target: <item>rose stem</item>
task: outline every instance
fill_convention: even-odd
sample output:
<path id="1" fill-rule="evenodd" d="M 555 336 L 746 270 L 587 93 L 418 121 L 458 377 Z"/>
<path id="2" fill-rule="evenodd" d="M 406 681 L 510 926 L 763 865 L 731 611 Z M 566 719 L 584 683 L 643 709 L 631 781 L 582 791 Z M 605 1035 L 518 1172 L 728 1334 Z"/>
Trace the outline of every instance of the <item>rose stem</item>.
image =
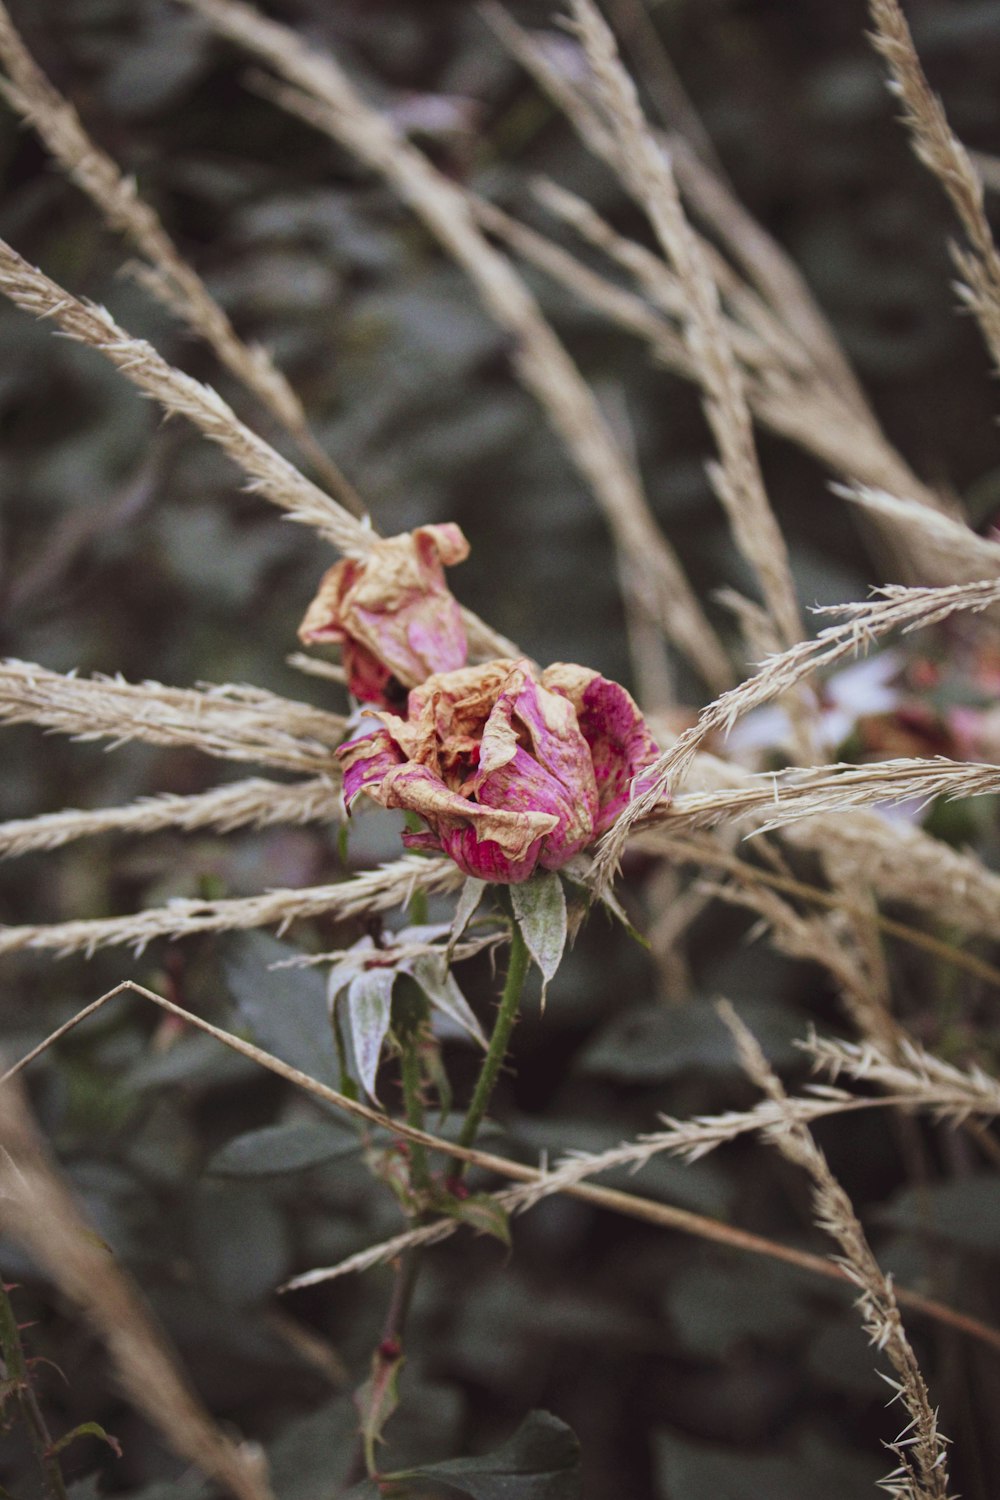
<path id="1" fill-rule="evenodd" d="M 22 1346 L 16 1317 L 9 1299 L 7 1287 L 0 1282 L 0 1346 L 8 1380 L 14 1383 L 18 1405 L 40 1468 L 46 1494 L 53 1500 L 68 1500 L 59 1460 L 53 1451 L 53 1443 L 30 1381 L 28 1363 Z"/>
<path id="2" fill-rule="evenodd" d="M 504 988 L 497 1017 L 481 1072 L 458 1141 L 463 1148 L 472 1146 L 489 1103 L 506 1052 L 516 1016 L 529 964 L 528 949 L 517 923 L 513 921 L 510 956 Z M 460 1170 L 464 1174 L 466 1163 Z"/>

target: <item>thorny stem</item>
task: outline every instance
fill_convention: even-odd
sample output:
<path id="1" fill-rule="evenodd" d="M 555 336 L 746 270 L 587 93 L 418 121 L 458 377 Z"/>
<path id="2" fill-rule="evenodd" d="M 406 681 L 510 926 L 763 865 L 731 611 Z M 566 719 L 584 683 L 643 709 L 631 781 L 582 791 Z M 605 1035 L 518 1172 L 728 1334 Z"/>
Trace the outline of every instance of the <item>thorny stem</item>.
<path id="1" fill-rule="evenodd" d="M 58 1457 L 53 1452 L 53 1441 L 34 1392 L 15 1314 L 5 1287 L 0 1279 L 0 1345 L 8 1379 L 16 1384 L 14 1395 L 40 1469 L 46 1493 L 50 1500 L 67 1500 L 67 1493 Z"/>
<path id="2" fill-rule="evenodd" d="M 403 977 L 399 985 L 397 1034 L 400 1048 L 401 1079 L 406 1123 L 414 1130 L 423 1131 L 425 1124 L 420 1057 L 420 1033 L 426 1018 L 427 1007 L 413 982 Z M 421 1247 L 414 1247 L 405 1251 L 394 1264 L 393 1285 L 375 1356 L 376 1360 L 394 1361 L 401 1354 L 405 1328 L 422 1260 Z M 411 1189 L 418 1198 L 427 1199 L 433 1186 L 426 1147 L 412 1138 L 408 1144 Z M 374 1473 L 370 1441 L 361 1430 L 345 1483 L 348 1489 L 365 1475 Z M 424 1221 L 419 1211 L 410 1215 L 409 1222 L 414 1228 Z"/>
<path id="3" fill-rule="evenodd" d="M 401 1075 L 406 1123 L 416 1130 L 423 1130 L 425 1125 L 419 1047 L 419 1034 L 417 1026 L 407 1027 L 400 1038 L 401 1052 Z M 431 1188 L 431 1179 L 426 1148 L 412 1139 L 409 1144 L 410 1158 L 410 1184 L 417 1194 L 426 1194 Z"/>
<path id="4" fill-rule="evenodd" d="M 470 1147 L 474 1141 L 493 1092 L 506 1052 L 518 1009 L 529 964 L 529 953 L 518 924 L 513 921 L 511 948 L 506 980 L 497 1017 L 481 1072 L 458 1141 L 459 1146 Z M 467 1164 L 462 1164 L 463 1173 Z"/>

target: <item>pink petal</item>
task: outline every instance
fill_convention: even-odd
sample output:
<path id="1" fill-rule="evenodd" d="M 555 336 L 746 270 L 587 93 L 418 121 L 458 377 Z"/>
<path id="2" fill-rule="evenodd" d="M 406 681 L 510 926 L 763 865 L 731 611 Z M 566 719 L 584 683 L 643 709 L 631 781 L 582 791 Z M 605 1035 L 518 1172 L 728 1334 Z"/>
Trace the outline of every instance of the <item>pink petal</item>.
<path id="1" fill-rule="evenodd" d="M 598 809 L 598 794 L 591 753 L 572 704 L 562 696 L 539 685 L 530 674 L 526 673 L 516 699 L 516 716 L 529 732 L 534 758 L 568 793 L 574 811 L 569 823 L 590 838 Z"/>
<path id="2" fill-rule="evenodd" d="M 382 805 L 412 811 L 424 818 L 442 839 L 456 826 L 468 825 L 475 830 L 477 838 L 491 840 L 499 845 L 504 854 L 515 860 L 522 860 L 536 840 L 551 832 L 557 825 L 558 817 L 536 808 L 516 810 L 508 806 L 492 806 L 475 802 L 450 789 L 426 767 L 409 762 L 391 769 L 373 794 Z"/>
<path id="3" fill-rule="evenodd" d="M 570 790 L 564 787 L 525 750 L 517 748 L 512 758 L 492 771 L 480 771 L 474 779 L 476 794 L 481 804 L 505 809 L 511 814 L 524 818 L 545 814 L 549 815 L 553 825 L 543 838 L 539 862 L 546 868 L 557 869 L 594 838 L 593 818 L 582 814 Z"/>
<path id="4" fill-rule="evenodd" d="M 455 828 L 442 834 L 441 846 L 465 873 L 476 878 L 497 883 L 520 883 L 530 878 L 537 866 L 542 839 L 535 839 L 521 859 L 509 857 L 494 840 L 477 838 L 475 828 L 466 826 Z"/>
<path id="5" fill-rule="evenodd" d="M 350 812 L 358 795 L 365 791 L 380 801 L 379 789 L 387 773 L 403 761 L 403 755 L 386 729 L 379 729 L 374 732 L 345 743 L 339 747 L 337 754 L 344 768 L 343 787 L 345 804 Z"/>
<path id="6" fill-rule="evenodd" d="M 590 748 L 600 803 L 595 832 L 601 834 L 612 825 L 630 800 L 631 779 L 651 764 L 659 756 L 659 751 L 636 704 L 627 691 L 614 681 L 596 675 L 583 691 L 579 714 L 580 728 Z"/>

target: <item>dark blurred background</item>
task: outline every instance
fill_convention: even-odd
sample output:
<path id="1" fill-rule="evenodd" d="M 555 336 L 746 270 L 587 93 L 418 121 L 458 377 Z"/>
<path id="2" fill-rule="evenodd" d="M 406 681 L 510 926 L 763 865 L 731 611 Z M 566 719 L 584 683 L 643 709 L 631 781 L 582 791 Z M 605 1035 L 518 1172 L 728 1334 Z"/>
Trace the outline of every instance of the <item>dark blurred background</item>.
<path id="1" fill-rule="evenodd" d="M 166 0 L 9 0 L 27 43 L 97 138 L 136 179 L 243 333 L 268 343 L 302 395 L 316 430 L 389 534 L 429 520 L 458 520 L 474 550 L 452 581 L 461 598 L 540 660 L 573 659 L 631 681 L 622 605 L 603 520 L 510 368 L 506 345 L 464 280 L 407 211 L 338 148 L 258 96 L 247 61 Z M 427 1257 L 387 1462 L 449 1457 L 501 1443 L 531 1406 L 552 1409 L 581 1436 L 586 1499 L 847 1500 L 891 1466 L 878 1446 L 897 1426 L 847 1299 L 788 1270 L 551 1199 L 517 1224 L 513 1256 L 463 1234 Z M 216 1414 L 269 1445 L 280 1500 L 331 1496 L 350 1450 L 348 1389 L 363 1375 L 389 1290 L 386 1271 L 276 1303 L 270 1289 L 286 1276 L 395 1232 L 398 1211 L 356 1156 L 310 1172 L 234 1180 L 211 1169 L 213 1154 L 238 1134 L 307 1110 L 273 1080 L 122 1000 L 35 1068 L 32 1094 L 57 1151 L 100 1231 L 144 1286 Z M 241 492 L 234 469 L 181 422 L 167 423 L 97 356 L 0 306 L 0 652 L 49 665 L 178 683 L 243 681 L 340 709 L 339 691 L 286 665 L 298 622 L 332 554 L 308 532 Z M 650 17 L 739 196 L 795 258 L 836 330 L 890 436 L 923 478 L 956 491 L 980 526 L 1000 508 L 995 386 L 973 322 L 957 312 L 946 240 L 955 230 L 938 186 L 913 159 L 865 36 L 865 7 L 854 0 L 645 0 Z M 595 917 L 552 988 L 544 1019 L 531 1001 L 497 1105 L 507 1151 L 598 1149 L 673 1116 L 749 1102 L 709 1000 L 729 992 L 785 1070 L 802 1072 L 790 1038 L 839 1016 L 823 974 L 744 943 L 745 920 L 713 907 L 690 933 L 691 995 L 669 1006 L 648 956 Z M 619 227 L 648 240 L 645 226 L 464 0 L 289 0 L 266 9 L 338 55 L 370 96 L 398 116 L 444 170 L 539 224 L 525 181 L 540 171 L 584 194 Z M 178 895 L 235 895 L 335 878 L 341 866 L 333 833 L 278 831 L 99 842 L 10 862 L 0 870 L 0 921 L 15 923 L 127 912 Z M 824 1130 L 823 1139 L 899 1278 L 988 1315 L 1000 1249 L 1000 1194 L 959 1139 L 917 1129 L 929 1190 L 918 1213 L 896 1134 L 874 1115 Z M 539 282 L 544 305 L 638 457 L 653 507 L 727 637 L 733 627 L 710 593 L 748 582 L 703 473 L 709 442 L 694 392 L 649 363 L 642 348 Z M 286 1051 L 285 1017 L 316 1014 L 316 1071 L 330 1067 L 320 980 L 266 969 L 273 940 L 243 937 L 64 961 L 4 960 L 2 1045 L 13 1056 L 115 981 L 130 975 Z M 121 269 L 128 253 L 5 107 L 0 110 L 0 231 L 29 259 L 220 390 L 269 434 L 267 420 Z M 96 1342 L 8 1246 L 2 1271 L 37 1327 L 27 1336 L 65 1372 L 41 1383 L 55 1427 L 96 1418 L 123 1441 L 121 1461 L 79 1443 L 66 1461 L 80 1498 L 99 1492 L 194 1493 L 114 1388 Z M 0 817 L 118 803 L 145 792 L 201 790 L 242 772 L 191 752 L 76 745 L 23 727 L 3 731 Z M 786 443 L 764 435 L 759 451 L 806 605 L 860 598 L 880 574 L 821 468 Z M 914 0 L 907 8 L 926 69 L 968 147 L 1000 153 L 1000 10 L 988 0 Z M 803 1183 L 756 1144 L 688 1168 L 659 1159 L 631 1187 L 817 1250 Z M 966 1500 L 988 1500 L 1000 1485 L 997 1361 L 954 1334 L 915 1325 Z M 351 839 L 351 867 L 394 853 L 395 829 L 369 817 Z M 963 1014 L 964 997 L 895 954 L 899 984 Z M 660 60 L 646 40 L 625 49 L 654 109 Z M 291 935 L 292 946 L 331 947 L 358 934 L 321 924 Z M 13 1434 L 0 1473 L 18 1496 L 32 1492 Z M 493 980 L 474 964 L 462 977 L 485 1017 Z M 606 0 L 605 11 L 627 37 L 639 0 Z M 524 24 L 552 24 L 548 4 L 512 4 Z M 473 1059 L 457 1042 L 447 1050 L 460 1089 Z M 697 705 L 698 684 L 680 675 L 682 697 Z"/>

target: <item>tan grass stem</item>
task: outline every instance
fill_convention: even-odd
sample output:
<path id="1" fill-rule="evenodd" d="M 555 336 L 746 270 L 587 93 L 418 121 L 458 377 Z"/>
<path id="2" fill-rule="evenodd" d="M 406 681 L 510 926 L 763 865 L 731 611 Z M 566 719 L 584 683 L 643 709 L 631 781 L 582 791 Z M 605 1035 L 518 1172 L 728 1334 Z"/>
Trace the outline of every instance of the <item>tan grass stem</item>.
<path id="1" fill-rule="evenodd" d="M 650 581 L 668 635 L 715 688 L 733 679 L 729 663 L 671 548 L 651 517 L 638 475 L 621 450 L 595 398 L 508 259 L 490 244 L 476 223 L 473 209 L 464 191 L 441 173 L 386 119 L 365 103 L 331 55 L 310 49 L 294 33 L 236 0 L 183 0 L 221 34 L 254 54 L 294 87 L 267 89 L 272 98 L 332 136 L 387 182 L 467 273 L 488 312 L 513 340 L 513 361 L 522 381 L 538 399 L 577 469 L 588 482 L 620 547 Z"/>
<path id="2" fill-rule="evenodd" d="M 266 765 L 285 770 L 329 774 L 335 765 L 334 750 L 343 738 L 346 721 L 341 716 L 255 688 L 230 684 L 191 689 L 171 688 L 155 682 L 129 683 L 119 677 L 80 677 L 58 673 L 32 663 L 10 660 L 0 661 L 0 723 L 33 723 L 84 740 L 109 739 L 114 746 L 137 740 L 159 745 L 191 747 L 213 757 Z"/>
<path id="3" fill-rule="evenodd" d="M 0 3 L 0 58 L 9 78 L 0 78 L 0 92 L 20 115 L 33 126 L 50 152 L 81 190 L 92 199 L 111 228 L 125 235 L 148 262 L 142 283 L 193 331 L 210 345 L 223 365 L 256 396 L 277 422 L 289 430 L 342 505 L 357 516 L 364 515 L 364 506 L 351 485 L 313 436 L 299 397 L 263 345 L 244 343 L 193 267 L 181 255 L 154 209 L 140 197 L 134 180 L 124 176 L 115 161 L 89 137 L 74 106 L 58 92 L 29 53 L 6 8 Z"/>
<path id="4" fill-rule="evenodd" d="M 60 1292 L 79 1309 L 105 1345 L 122 1387 L 134 1405 L 177 1453 L 240 1500 L 271 1500 L 263 1454 L 248 1445 L 240 1446 L 218 1428 L 193 1391 L 146 1304 L 104 1244 L 85 1222 L 46 1156 L 19 1088 L 8 1079 L 0 1092 L 0 1220 L 4 1229 L 42 1266 Z"/>
<path id="5" fill-rule="evenodd" d="M 123 992 L 134 993 L 183 1020 L 296 1087 L 354 1117 L 456 1159 L 527 1185 L 537 1195 L 549 1174 L 474 1147 L 466 1148 L 388 1117 L 360 1101 L 348 1098 L 241 1038 L 235 1036 L 135 982 L 126 980 L 86 1007 L 0 1077 L 1 1087 L 69 1030 Z M 616 1189 L 603 1188 L 583 1181 L 568 1181 L 559 1191 L 594 1206 L 664 1228 L 679 1230 L 733 1249 L 770 1257 L 837 1282 L 848 1280 L 842 1271 L 827 1260 L 672 1205 L 653 1202 Z M 915 1292 L 900 1288 L 897 1293 L 899 1301 L 1000 1351 L 1000 1330 Z M 392 1242 L 392 1254 L 422 1240 L 403 1236 Z M 455 1219 L 441 1221 L 439 1239 L 461 1227 Z"/>
<path id="6" fill-rule="evenodd" d="M 869 0 L 869 10 L 874 27 L 872 42 L 885 60 L 890 74 L 890 89 L 903 104 L 903 117 L 917 157 L 938 178 L 967 236 L 968 248 L 952 247 L 952 256 L 965 284 L 959 290 L 978 322 L 995 365 L 1000 371 L 1000 259 L 984 209 L 982 180 L 965 150 L 950 128 L 943 106 L 928 84 L 899 0 Z"/>
<path id="7" fill-rule="evenodd" d="M 877 591 L 874 600 L 818 611 L 848 615 L 845 624 L 824 628 L 814 640 L 805 640 L 766 661 L 758 672 L 704 708 L 696 725 L 685 731 L 644 776 L 649 786 L 628 807 L 604 839 L 598 858 L 598 873 L 602 880 L 608 880 L 636 823 L 653 815 L 667 787 L 682 778 L 708 734 L 715 732 L 727 733 L 742 714 L 783 694 L 818 671 L 854 653 L 892 630 L 908 631 L 933 625 L 959 611 L 979 613 L 1000 602 L 1000 580 L 991 579 L 939 588 L 906 588 L 893 585 Z"/>
<path id="8" fill-rule="evenodd" d="M 242 424 L 218 393 L 168 364 L 147 342 L 132 337 L 117 325 L 106 310 L 79 300 L 31 265 L 4 242 L 0 240 L 0 292 L 35 317 L 52 319 L 68 336 L 97 350 L 148 396 L 158 401 L 169 415 L 182 415 L 225 451 L 249 478 L 248 488 L 286 511 L 292 520 L 311 526 L 347 556 L 365 556 L 377 535 L 304 476 L 263 439 Z M 467 610 L 463 612 L 471 649 L 484 657 L 517 654 L 516 647 Z"/>
<path id="9" fill-rule="evenodd" d="M 802 629 L 784 541 L 764 489 L 740 372 L 723 319 L 717 283 L 707 258 L 684 213 L 670 163 L 645 121 L 633 82 L 621 64 L 612 33 L 591 0 L 570 0 L 571 15 L 591 67 L 604 126 L 613 143 L 613 163 L 624 185 L 645 212 L 686 296 L 683 331 L 704 392 L 706 416 L 718 448 L 721 463 L 711 469 L 714 486 L 726 511 L 738 547 L 754 571 L 783 643 L 788 646 L 801 637 Z"/>
<path id="10" fill-rule="evenodd" d="M 463 883 L 464 875 L 449 858 L 432 859 L 414 855 L 332 885 L 267 891 L 259 896 L 202 901 L 176 898 L 163 907 L 148 908 L 130 916 L 76 920 L 52 925 L 0 926 L 0 955 L 27 950 L 46 950 L 63 956 L 76 952 L 92 953 L 107 946 L 129 946 L 138 954 L 156 937 L 182 938 L 201 932 L 240 931 L 275 925 L 281 934 L 295 921 L 323 916 L 336 920 L 407 905 L 415 890 L 437 893 L 453 891 Z"/>
<path id="11" fill-rule="evenodd" d="M 339 821 L 343 812 L 338 777 L 331 775 L 289 785 L 257 778 L 234 783 L 189 796 L 163 794 L 139 799 L 125 806 L 87 810 L 71 809 L 0 823 L 0 857 L 9 858 L 32 852 L 52 850 L 83 838 L 111 833 L 146 834 L 171 829 L 187 831 L 209 828 L 225 833 L 248 825 L 259 829 L 273 824 Z"/>
<path id="12" fill-rule="evenodd" d="M 858 1305 L 871 1343 L 888 1357 L 898 1377 L 889 1383 L 910 1417 L 909 1424 L 889 1447 L 899 1461 L 898 1469 L 880 1484 L 896 1500 L 948 1500 L 949 1486 L 945 1446 L 922 1372 L 902 1324 L 897 1297 L 891 1279 L 882 1272 L 848 1196 L 761 1051 L 759 1044 L 726 1001 L 719 1009 L 732 1034 L 745 1071 L 778 1110 L 778 1121 L 764 1131 L 764 1138 L 809 1175 L 812 1183 L 816 1223 L 840 1245 L 838 1263 L 859 1291 Z"/>

